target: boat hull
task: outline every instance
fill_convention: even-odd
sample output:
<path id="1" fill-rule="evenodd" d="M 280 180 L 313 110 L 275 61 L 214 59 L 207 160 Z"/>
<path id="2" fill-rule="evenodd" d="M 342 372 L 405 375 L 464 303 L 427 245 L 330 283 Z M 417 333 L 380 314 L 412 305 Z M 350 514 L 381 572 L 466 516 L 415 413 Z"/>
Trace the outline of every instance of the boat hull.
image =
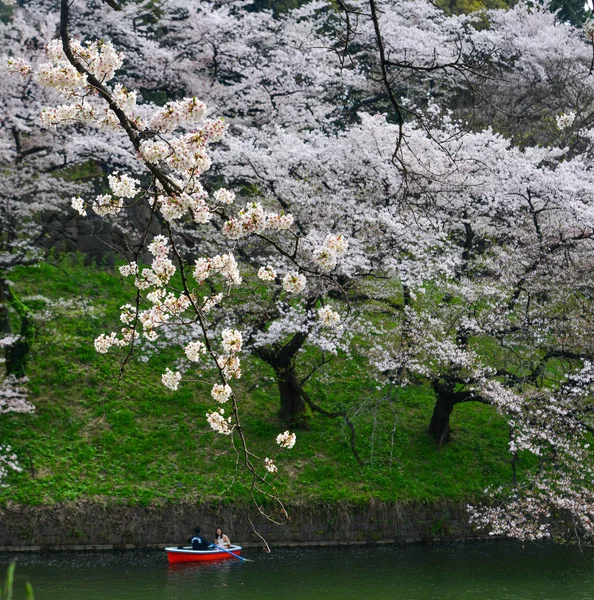
<path id="1" fill-rule="evenodd" d="M 232 554 L 238 556 L 241 554 L 242 547 L 232 545 L 227 552 L 218 549 L 210 550 L 194 550 L 187 548 L 166 548 L 169 563 L 203 562 L 225 560 L 234 560 Z"/>

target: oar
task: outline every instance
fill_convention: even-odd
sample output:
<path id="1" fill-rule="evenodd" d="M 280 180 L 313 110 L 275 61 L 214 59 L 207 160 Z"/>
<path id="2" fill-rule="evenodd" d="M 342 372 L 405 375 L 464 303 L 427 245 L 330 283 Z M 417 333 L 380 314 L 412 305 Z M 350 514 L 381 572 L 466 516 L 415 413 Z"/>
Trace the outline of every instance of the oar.
<path id="1" fill-rule="evenodd" d="M 228 550 L 223 547 L 219 546 L 216 544 L 211 544 L 215 547 L 229 554 L 235 558 L 245 562 L 253 562 L 252 560 L 242 557 Z"/>

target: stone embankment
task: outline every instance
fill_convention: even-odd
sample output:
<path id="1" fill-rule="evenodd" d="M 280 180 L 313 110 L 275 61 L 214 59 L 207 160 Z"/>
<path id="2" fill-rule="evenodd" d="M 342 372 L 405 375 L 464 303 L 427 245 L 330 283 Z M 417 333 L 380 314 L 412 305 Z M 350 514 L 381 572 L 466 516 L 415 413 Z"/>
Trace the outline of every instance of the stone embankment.
<path id="1" fill-rule="evenodd" d="M 220 525 L 234 541 L 245 546 L 264 546 L 261 537 L 271 546 L 292 545 L 321 545 L 383 543 L 428 543 L 478 539 L 487 537 L 484 532 L 478 532 L 469 525 L 464 505 L 445 502 L 427 504 L 371 503 L 363 505 L 331 504 L 286 507 L 291 519 L 279 525 L 267 521 L 251 506 L 169 504 L 147 507 L 108 505 L 86 502 L 66 505 L 44 506 L 11 506 L 0 508 L 0 551 L 124 549 L 163 547 L 167 545 L 179 545 L 189 538 L 198 523 L 207 537 Z"/>
<path id="2" fill-rule="evenodd" d="M 117 220 L 108 220 L 101 218 L 89 211 L 89 216 L 84 218 L 72 213 L 65 214 L 55 213 L 48 215 L 44 224 L 45 237 L 44 242 L 47 247 L 59 252 L 78 252 L 84 255 L 87 263 L 105 264 L 109 266 L 114 264 L 116 258 L 126 257 L 130 258 L 140 243 L 143 233 L 147 228 L 150 215 L 149 207 L 138 205 L 127 211 L 125 216 Z M 149 234 L 153 236 L 164 233 L 163 229 L 155 220 L 149 227 Z M 140 258 L 145 262 L 152 262 L 152 256 L 145 251 Z"/>

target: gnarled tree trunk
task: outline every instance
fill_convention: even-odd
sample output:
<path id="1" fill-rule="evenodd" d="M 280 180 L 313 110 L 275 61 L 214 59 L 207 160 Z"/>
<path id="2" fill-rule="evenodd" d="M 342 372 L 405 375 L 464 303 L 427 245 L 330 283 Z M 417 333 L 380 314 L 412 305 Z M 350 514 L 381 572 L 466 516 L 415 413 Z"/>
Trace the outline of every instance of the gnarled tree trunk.
<path id="1" fill-rule="evenodd" d="M 302 388 L 297 376 L 294 362 L 290 361 L 288 365 L 273 367 L 275 372 L 280 396 L 280 415 L 282 422 L 292 427 L 303 428 L 307 426 L 306 407 L 302 393 Z"/>
<path id="2" fill-rule="evenodd" d="M 454 378 L 450 380 L 437 380 L 432 382 L 432 387 L 435 393 L 436 401 L 428 431 L 434 439 L 438 449 L 450 439 L 450 417 L 454 407 L 457 404 L 468 402 L 479 402 L 486 403 L 483 398 L 469 391 L 461 389 L 464 385 L 462 380 L 457 380 Z"/>
<path id="3" fill-rule="evenodd" d="M 303 395 L 303 390 L 296 371 L 295 359 L 307 336 L 302 332 L 297 333 L 283 346 L 277 345 L 255 349 L 256 355 L 270 365 L 274 371 L 280 398 L 280 418 L 285 425 L 296 428 L 307 428 L 306 406 Z"/>
<path id="4" fill-rule="evenodd" d="M 431 384 L 437 397 L 428 431 L 434 439 L 437 447 L 439 448 L 450 439 L 450 416 L 457 399 L 456 398 L 455 387 L 453 383 L 449 382 L 436 381 Z"/>

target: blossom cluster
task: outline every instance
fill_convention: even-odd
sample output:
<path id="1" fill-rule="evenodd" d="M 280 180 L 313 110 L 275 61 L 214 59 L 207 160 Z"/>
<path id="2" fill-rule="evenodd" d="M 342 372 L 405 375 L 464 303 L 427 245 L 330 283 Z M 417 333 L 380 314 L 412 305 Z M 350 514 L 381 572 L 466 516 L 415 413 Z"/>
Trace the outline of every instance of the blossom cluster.
<path id="1" fill-rule="evenodd" d="M 173 318 L 181 315 L 191 306 L 191 300 L 186 294 L 177 295 L 164 289 L 176 271 L 176 267 L 168 256 L 169 252 L 168 239 L 164 236 L 160 235 L 154 237 L 148 248 L 154 258 L 150 268 L 145 268 L 140 273 L 135 261 L 120 267 L 120 273 L 124 276 L 135 276 L 134 284 L 140 290 L 147 291 L 146 298 L 152 305 L 149 309 L 139 310 L 128 304 L 121 306 L 120 320 L 126 325 L 134 326 L 137 320 L 142 327 L 144 337 L 152 342 L 158 338 L 157 330 Z M 100 353 L 105 353 L 113 346 L 124 347 L 139 337 L 135 329 L 123 328 L 119 339 L 115 331 L 108 335 L 102 334 L 95 341 L 95 348 Z M 164 377 L 163 383 L 172 389 L 176 389 L 175 380 L 170 376 Z"/>
<path id="2" fill-rule="evenodd" d="M 257 274 L 258 278 L 263 281 L 273 281 L 277 278 L 277 273 L 275 269 L 271 266 L 267 265 L 259 268 Z"/>
<path id="3" fill-rule="evenodd" d="M 576 115 L 574 111 L 569 111 L 569 112 L 561 114 L 556 117 L 556 124 L 559 129 L 566 129 L 572 126 L 575 120 Z"/>
<path id="4" fill-rule="evenodd" d="M 193 273 L 194 277 L 200 285 L 208 278 L 218 274 L 222 275 L 230 285 L 237 285 L 241 284 L 242 280 L 236 260 L 232 254 L 225 254 L 207 258 L 199 258 L 196 263 Z"/>
<path id="5" fill-rule="evenodd" d="M 177 391 L 181 378 L 181 373 L 178 371 L 174 372 L 167 368 L 165 373 L 162 376 L 162 381 L 164 385 L 168 388 L 173 391 Z"/>
<path id="6" fill-rule="evenodd" d="M 239 211 L 238 216 L 230 219 L 223 225 L 223 233 L 232 240 L 243 238 L 251 234 L 261 234 L 267 231 L 280 231 L 290 229 L 294 222 L 294 217 L 288 214 L 269 212 L 265 211 L 262 205 L 257 202 L 251 202 L 243 209 Z"/>
<path id="7" fill-rule="evenodd" d="M 213 411 L 207 414 L 207 420 L 212 429 L 217 432 L 223 435 L 229 435 L 233 432 L 232 418 L 230 417 L 225 418 L 224 414 L 224 410 L 225 409 L 221 408 L 217 411 Z"/>
<path id="8" fill-rule="evenodd" d="M 195 97 L 191 97 L 178 101 L 168 102 L 154 114 L 150 121 L 149 126 L 151 130 L 165 132 L 171 132 L 185 122 L 194 123 L 200 122 L 204 118 L 206 111 L 206 105 Z"/>
<path id="9" fill-rule="evenodd" d="M 236 355 L 232 354 L 223 354 L 217 358 L 217 364 L 219 368 L 227 379 L 240 379 L 242 375 L 241 368 L 241 364 L 240 360 Z"/>
<path id="10" fill-rule="evenodd" d="M 71 200 L 71 204 L 72 208 L 78 212 L 81 216 L 86 216 L 85 204 L 83 199 L 79 197 L 73 197 Z"/>
<path id="11" fill-rule="evenodd" d="M 100 127 L 117 128 L 119 121 L 108 106 L 100 107 L 89 97 L 90 88 L 87 79 L 87 75 L 79 72 L 66 58 L 60 40 L 54 40 L 48 44 L 46 51 L 49 61 L 39 65 L 35 72 L 35 78 L 41 85 L 55 89 L 66 96 L 76 99 L 73 103 L 42 109 L 40 117 L 42 123 L 47 127 L 77 123 L 93 124 Z M 103 84 L 111 80 L 122 64 L 123 54 L 116 51 L 111 42 L 102 40 L 93 42 L 82 43 L 76 40 L 70 40 L 70 46 L 74 56 L 88 72 Z M 121 86 L 117 90 L 120 101 L 130 113 L 135 96 L 127 95 Z M 29 69 L 24 61 L 12 58 L 12 71 L 18 70 L 23 75 L 28 73 Z"/>
<path id="12" fill-rule="evenodd" d="M 116 172 L 108 176 L 109 185 L 114 195 L 120 198 L 134 198 L 139 192 L 139 182 L 136 180 L 125 174 L 120 174 Z"/>
<path id="13" fill-rule="evenodd" d="M 267 457 L 264 460 L 264 466 L 267 471 L 271 473 L 275 473 L 279 470 L 275 464 L 272 459 L 271 459 Z"/>
<path id="14" fill-rule="evenodd" d="M 235 354 L 241 352 L 243 343 L 243 340 L 241 332 L 237 330 L 227 329 L 222 330 L 222 344 L 224 352 L 228 354 Z"/>
<path id="15" fill-rule="evenodd" d="M 202 187 L 197 177 L 209 169 L 212 161 L 207 153 L 208 144 L 219 141 L 227 128 L 221 119 L 204 123 L 202 127 L 192 132 L 168 139 L 145 140 L 140 147 L 139 154 L 142 159 L 149 163 L 158 163 L 162 162 L 177 172 L 180 177 L 181 186 L 186 194 L 191 196 L 196 193 L 203 198 Z M 215 200 L 220 203 L 229 203 L 233 201 L 232 193 L 227 190 L 222 190 L 217 195 L 215 191 Z M 175 124 L 179 124 L 177 118 Z"/>
<path id="16" fill-rule="evenodd" d="M 289 449 L 293 448 L 296 442 L 296 433 L 291 433 L 287 430 L 276 437 L 276 441 L 281 447 Z"/>
<path id="17" fill-rule="evenodd" d="M 118 268 L 120 272 L 123 277 L 127 277 L 131 275 L 137 275 L 138 273 L 138 266 L 136 262 L 132 261 L 126 265 L 123 265 Z"/>
<path id="18" fill-rule="evenodd" d="M 211 392 L 213 399 L 222 404 L 228 401 L 232 393 L 231 387 L 227 384 L 215 384 L 212 389 Z"/>
<path id="19" fill-rule="evenodd" d="M 224 188 L 220 188 L 214 192 L 213 196 L 215 200 L 218 204 L 230 205 L 234 202 L 235 198 L 235 193 L 231 190 L 229 190 Z"/>
<path id="20" fill-rule="evenodd" d="M 122 198 L 113 197 L 107 194 L 97 196 L 91 206 L 94 212 L 100 216 L 105 216 L 111 214 L 116 214 L 120 212 L 124 205 Z M 73 208 L 75 205 L 73 202 Z M 76 206 L 79 206 L 78 202 Z"/>
<path id="21" fill-rule="evenodd" d="M 283 289 L 287 292 L 291 294 L 298 294 L 302 292 L 305 288 L 307 284 L 307 278 L 302 274 L 294 271 L 286 274 L 283 278 L 282 283 Z"/>
<path id="22" fill-rule="evenodd" d="M 203 189 L 199 189 L 190 194 L 184 192 L 177 196 L 171 196 L 159 195 L 156 200 L 159 206 L 161 213 L 166 221 L 172 222 L 180 219 L 190 212 L 195 222 L 200 223 L 207 223 L 213 216 L 205 200 L 206 194 Z"/>
<path id="23" fill-rule="evenodd" d="M 200 132 L 194 132 L 173 138 L 167 141 L 147 141 L 142 144 L 140 150 L 141 155 L 146 161 L 155 163 L 162 161 L 173 169 L 188 176 L 195 174 L 199 175 L 210 169 L 212 162 L 206 151 L 206 145 L 210 140 Z"/>
<path id="24" fill-rule="evenodd" d="M 113 332 L 108 335 L 106 334 L 100 334 L 94 341 L 94 345 L 95 349 L 98 353 L 103 354 L 107 353 L 109 349 L 113 346 L 117 346 L 122 347 L 126 346 L 130 341 L 125 337 L 121 339 L 118 338 L 116 333 Z"/>
<path id="25" fill-rule="evenodd" d="M 340 315 L 328 307 L 326 306 L 318 309 L 318 316 L 320 321 L 323 326 L 330 327 L 334 327 L 340 323 L 341 319 Z"/>
<path id="26" fill-rule="evenodd" d="M 101 82 L 110 81 L 114 76 L 116 70 L 120 68 L 123 62 L 123 54 L 116 51 L 111 42 L 107 40 L 100 40 L 84 44 L 76 40 L 70 40 L 70 46 L 74 57 L 82 63 L 87 71 L 93 75 Z M 47 45 L 46 52 L 49 59 L 49 63 L 44 63 L 38 68 L 37 77 L 40 82 L 49 87 L 53 87 L 61 91 L 72 91 L 77 88 L 86 86 L 86 75 L 78 73 L 65 56 L 62 46 L 61 40 L 53 40 Z"/>
<path id="27" fill-rule="evenodd" d="M 185 353 L 188 359 L 193 362 L 197 362 L 200 360 L 200 356 L 206 353 L 207 350 L 205 344 L 202 342 L 197 340 L 189 343 L 185 348 Z"/>
<path id="28" fill-rule="evenodd" d="M 138 94 L 135 90 L 128 90 L 122 84 L 116 83 L 113 89 L 113 97 L 116 104 L 125 114 L 129 118 L 134 121 L 141 122 L 136 114 L 136 106 Z"/>
<path id="29" fill-rule="evenodd" d="M 348 243 L 342 234 L 337 235 L 329 234 L 325 239 L 323 244 L 313 252 L 313 260 L 322 270 L 327 271 L 334 269 L 336 266 L 339 258 L 343 256 L 348 248 Z"/>
<path id="30" fill-rule="evenodd" d="M 116 116 L 107 108 L 99 108 L 88 102 L 75 102 L 75 103 L 43 108 L 40 115 L 40 121 L 46 127 L 53 128 L 59 125 L 82 124 L 94 125 L 100 128 L 115 129 L 118 127 L 118 121 Z"/>

